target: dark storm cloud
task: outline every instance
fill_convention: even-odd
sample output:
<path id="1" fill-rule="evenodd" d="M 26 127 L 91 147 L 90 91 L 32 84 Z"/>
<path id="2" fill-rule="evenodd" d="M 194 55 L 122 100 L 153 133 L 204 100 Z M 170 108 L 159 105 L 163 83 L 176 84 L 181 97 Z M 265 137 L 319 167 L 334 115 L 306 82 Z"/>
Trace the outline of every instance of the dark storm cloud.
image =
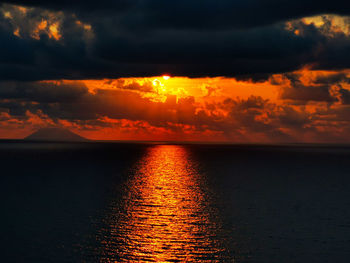
<path id="1" fill-rule="evenodd" d="M 73 0 L 75 1 L 67 0 L 50 1 L 42 0 L 3 0 L 5 1 L 0 1 L 0 3 L 6 3 L 31 7 L 35 7 L 46 8 L 56 10 L 66 10 L 75 11 L 79 10 L 84 11 L 88 11 L 105 10 L 103 11 L 111 10 L 116 11 L 127 8 L 131 7 L 135 1 L 125 0 L 105 0 L 101 1 L 81 0 Z"/>
<path id="2" fill-rule="evenodd" d="M 49 82 L 51 83 L 44 83 L 22 82 L 0 82 L 0 99 L 12 99 L 42 103 L 72 102 L 88 92 L 88 89 L 82 84 L 66 84 L 57 82 L 57 83 Z"/>
<path id="3" fill-rule="evenodd" d="M 102 1 L 82 0 L 73 1 L 63 0 L 58 1 L 40 0 L 6 0 L 1 2 L 37 7 L 76 12 L 82 16 L 107 16 L 113 13 L 120 14 L 122 22 L 132 27 L 149 27 L 180 28 L 184 29 L 193 28 L 200 28 L 204 29 L 213 28 L 221 29 L 234 27 L 239 28 L 243 28 L 264 25 L 301 17 L 327 13 L 343 14 L 345 15 L 350 14 L 350 5 L 349 1 L 340 0 L 330 1 L 321 0 L 316 2 L 312 0 L 297 1 L 279 0 L 179 0 L 175 1 L 153 0 L 100 0 Z"/>
<path id="4" fill-rule="evenodd" d="M 338 72 L 340 73 L 327 73 L 316 75 L 312 80 L 310 76 L 299 73 L 287 73 L 282 75 L 289 81 L 289 85 L 283 85 L 283 83 L 279 82 L 274 82 L 276 81 L 273 77 L 270 82 L 275 85 L 282 85 L 280 89 L 280 99 L 292 101 L 295 104 L 305 104 L 309 102 L 325 102 L 331 104 L 337 103 L 341 104 L 346 105 L 350 104 L 350 91 L 342 86 L 345 84 L 349 84 L 350 80 L 346 73 Z M 305 85 L 301 80 L 303 77 L 305 78 L 309 77 L 309 85 Z"/>
<path id="5" fill-rule="evenodd" d="M 298 85 L 296 86 L 283 88 L 281 93 L 280 98 L 283 99 L 291 100 L 305 103 L 310 101 L 329 102 L 335 102 L 336 100 L 337 99 L 330 95 L 329 88 L 328 86 L 307 87 L 302 85 Z"/>
<path id="6" fill-rule="evenodd" d="M 343 82 L 348 83 L 350 83 L 350 79 L 347 75 L 347 74 L 341 72 L 341 73 L 332 74 L 330 75 L 318 76 L 314 82 L 317 84 L 331 84 Z"/>
<path id="7" fill-rule="evenodd" d="M 295 69 L 306 63 L 314 61 L 313 49 L 320 43 L 325 43 L 326 39 L 322 35 L 317 33 L 303 38 L 298 37 L 289 32 L 284 30 L 284 25 L 272 26 L 265 28 L 243 31 L 218 32 L 214 33 L 206 32 L 192 32 L 175 31 L 167 32 L 161 31 L 151 32 L 145 36 L 133 33 L 118 36 L 118 32 L 109 32 L 105 24 L 103 29 L 94 31 L 95 37 L 91 45 L 80 39 L 69 38 L 71 34 L 63 29 L 63 36 L 61 41 L 49 39 L 43 35 L 40 40 L 27 38 L 23 40 L 12 35 L 13 28 L 0 31 L 0 35 L 5 40 L 0 42 L 4 56 L 0 58 L 0 79 L 14 79 L 33 80 L 66 78 L 70 79 L 97 78 L 111 78 L 135 76 L 152 76 L 167 73 L 178 75 L 194 77 L 207 76 L 230 76 L 265 77 L 274 72 L 283 72 Z"/>
<path id="8" fill-rule="evenodd" d="M 36 1 L 7 1 L 13 3 L 38 7 L 28 10 L 26 14 L 20 13 L 11 19 L 0 13 L 0 80 L 19 80 L 110 78 L 138 76 L 153 76 L 168 73 L 173 75 L 194 77 L 213 76 L 232 76 L 241 79 L 251 78 L 255 80 L 267 79 L 271 74 L 292 71 L 308 64 L 324 69 L 350 68 L 350 38 L 342 32 L 330 37 L 324 33 L 326 28 L 320 29 L 300 22 L 293 22 L 293 27 L 303 33 L 296 36 L 293 30 L 287 30 L 284 21 L 293 18 L 322 13 L 332 13 L 345 14 L 349 3 L 338 1 L 329 2 L 321 1 L 316 4 L 312 1 L 295 2 L 287 1 L 129 1 Z M 34 40 L 30 33 L 34 29 L 29 26 L 56 16 L 59 26 L 60 39 L 54 39 L 47 34 L 51 32 L 41 32 Z M 13 7 L 4 4 L 2 9 L 19 13 Z M 90 30 L 84 29 L 77 21 L 90 26 Z M 15 36 L 13 32 L 20 27 L 20 37 Z"/>

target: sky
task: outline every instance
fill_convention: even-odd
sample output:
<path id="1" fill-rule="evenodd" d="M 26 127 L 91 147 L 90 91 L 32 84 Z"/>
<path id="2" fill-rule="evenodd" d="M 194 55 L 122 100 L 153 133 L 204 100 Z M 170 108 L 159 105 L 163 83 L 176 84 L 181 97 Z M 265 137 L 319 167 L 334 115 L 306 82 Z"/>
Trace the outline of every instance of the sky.
<path id="1" fill-rule="evenodd" d="M 47 1 L 39 0 L 16 0 L 12 1 L 0 1 L 0 138 L 22 138 L 43 127 L 65 127 L 89 139 L 104 140 L 198 141 L 242 143 L 350 143 L 350 1 L 222 0 L 179 0 L 175 1 L 153 0 Z"/>

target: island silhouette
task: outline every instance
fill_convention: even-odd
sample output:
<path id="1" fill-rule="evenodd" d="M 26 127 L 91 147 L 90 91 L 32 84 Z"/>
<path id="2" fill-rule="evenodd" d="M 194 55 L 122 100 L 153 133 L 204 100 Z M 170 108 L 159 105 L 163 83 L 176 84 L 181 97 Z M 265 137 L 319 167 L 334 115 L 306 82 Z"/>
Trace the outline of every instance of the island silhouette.
<path id="1" fill-rule="evenodd" d="M 68 141 L 72 142 L 74 141 L 78 142 L 87 141 L 89 140 L 67 129 L 58 127 L 51 127 L 49 128 L 42 128 L 34 132 L 28 136 L 24 138 L 25 140 L 38 141 Z"/>

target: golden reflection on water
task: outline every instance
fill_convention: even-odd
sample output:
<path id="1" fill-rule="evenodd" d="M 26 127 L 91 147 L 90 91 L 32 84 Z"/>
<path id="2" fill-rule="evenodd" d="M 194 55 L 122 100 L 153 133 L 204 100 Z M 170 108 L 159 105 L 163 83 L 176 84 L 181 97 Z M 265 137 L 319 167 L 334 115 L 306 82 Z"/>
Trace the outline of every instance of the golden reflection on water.
<path id="1" fill-rule="evenodd" d="M 220 256 L 224 250 L 220 246 L 216 233 L 218 226 L 213 215 L 214 210 L 210 206 L 206 192 L 203 178 L 196 170 L 195 164 L 184 147 L 171 145 L 160 145 L 149 148 L 145 157 L 141 159 L 132 176 L 126 184 L 125 194 L 121 204 L 115 207 L 116 216 L 109 219 L 109 236 L 103 240 L 104 252 L 103 261 L 130 262 L 221 262 Z"/>

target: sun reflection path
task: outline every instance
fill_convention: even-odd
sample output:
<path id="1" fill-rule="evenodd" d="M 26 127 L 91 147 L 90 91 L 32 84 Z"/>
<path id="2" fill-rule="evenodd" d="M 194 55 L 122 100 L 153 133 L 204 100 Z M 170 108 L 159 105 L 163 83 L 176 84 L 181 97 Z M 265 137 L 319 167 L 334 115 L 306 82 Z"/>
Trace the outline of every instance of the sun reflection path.
<path id="1" fill-rule="evenodd" d="M 209 204 L 203 185 L 203 177 L 196 171 L 194 163 L 189 157 L 186 148 L 179 146 L 159 145 L 150 148 L 145 157 L 140 161 L 134 174 L 126 184 L 126 191 L 119 208 L 115 206 L 115 211 L 118 215 L 109 220 L 109 235 L 104 242 L 104 256 L 103 261 L 112 262 L 158 262 L 223 262 L 224 249 L 220 247 L 220 243 L 216 233 L 218 224 L 211 215 L 213 211 Z"/>

